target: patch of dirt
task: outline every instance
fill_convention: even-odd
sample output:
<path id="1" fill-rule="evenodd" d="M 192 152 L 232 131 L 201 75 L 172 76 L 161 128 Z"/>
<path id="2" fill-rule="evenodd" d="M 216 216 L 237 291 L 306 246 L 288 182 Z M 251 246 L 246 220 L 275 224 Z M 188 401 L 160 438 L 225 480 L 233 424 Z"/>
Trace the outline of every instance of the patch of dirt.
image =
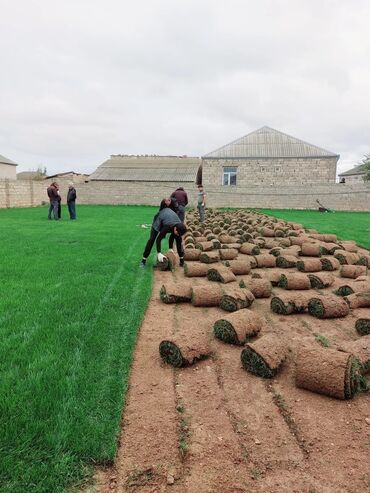
<path id="1" fill-rule="evenodd" d="M 113 468 L 97 473 L 95 488 L 100 493 L 138 492 L 143 493 L 209 493 L 213 492 L 236 493 L 243 492 L 352 493 L 370 491 L 370 394 L 359 394 L 351 401 L 342 401 L 296 388 L 294 381 L 294 357 L 298 349 L 306 344 L 318 344 L 317 335 L 325 336 L 332 347 L 338 347 L 341 342 L 359 339 L 354 327 L 356 318 L 369 315 L 370 309 L 362 308 L 342 319 L 322 320 L 306 314 L 283 316 L 270 311 L 270 299 L 256 299 L 251 308 L 264 318 L 261 335 L 272 332 L 280 336 L 289 349 L 289 355 L 278 375 L 273 380 L 265 380 L 250 374 L 242 368 L 240 359 L 241 347 L 224 344 L 213 337 L 213 323 L 227 313 L 218 308 L 198 308 L 189 304 L 164 304 L 158 296 L 161 285 L 171 280 L 184 281 L 182 268 L 173 273 L 156 271 L 152 295 L 137 341 L 124 413 L 117 460 Z M 159 344 L 165 338 L 183 330 L 194 334 L 204 330 L 208 333 L 212 356 L 190 367 L 177 369 L 163 363 L 159 355 Z M 334 286 L 319 291 L 330 293 L 342 281 L 337 277 Z M 204 279 L 192 278 L 193 285 L 210 283 Z M 282 289 L 273 287 L 274 294 L 284 293 Z M 238 282 L 251 276 L 237 276 Z M 297 272 L 294 268 L 285 272 Z"/>

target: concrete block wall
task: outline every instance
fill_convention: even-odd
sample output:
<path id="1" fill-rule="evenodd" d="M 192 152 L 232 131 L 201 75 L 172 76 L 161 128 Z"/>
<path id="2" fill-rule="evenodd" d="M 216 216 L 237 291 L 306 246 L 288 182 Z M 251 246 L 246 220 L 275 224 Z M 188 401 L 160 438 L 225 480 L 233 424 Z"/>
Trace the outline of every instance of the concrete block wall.
<path id="1" fill-rule="evenodd" d="M 244 186 L 229 187 L 209 185 L 205 181 L 205 189 L 208 195 L 208 207 L 280 208 L 309 209 L 317 209 L 317 198 L 324 206 L 337 210 L 370 211 L 370 184 L 366 183 L 350 184 L 308 184 L 300 186 L 283 185 L 279 186 Z M 180 185 L 184 187 L 188 194 L 190 206 L 196 205 L 197 195 L 196 185 L 192 183 L 181 184 L 173 182 L 150 183 L 142 182 L 106 182 L 92 181 L 76 185 L 78 204 L 106 204 L 159 205 L 162 198 L 167 197 Z M 37 206 L 48 201 L 46 190 L 49 182 L 5 180 L 0 180 L 0 208 Z M 65 204 L 68 188 L 68 180 L 58 180 L 63 205 Z"/>

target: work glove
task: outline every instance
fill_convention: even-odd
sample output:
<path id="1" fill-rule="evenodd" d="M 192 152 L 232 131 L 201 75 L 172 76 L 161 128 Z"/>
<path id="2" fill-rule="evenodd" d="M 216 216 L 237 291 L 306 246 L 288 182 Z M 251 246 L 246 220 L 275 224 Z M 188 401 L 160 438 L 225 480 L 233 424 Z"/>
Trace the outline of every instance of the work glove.
<path id="1" fill-rule="evenodd" d="M 157 256 L 158 263 L 159 262 L 163 262 L 165 258 L 165 257 L 162 253 L 158 253 Z"/>
<path id="2" fill-rule="evenodd" d="M 170 253 L 174 253 L 174 250 L 172 248 L 168 250 Z"/>

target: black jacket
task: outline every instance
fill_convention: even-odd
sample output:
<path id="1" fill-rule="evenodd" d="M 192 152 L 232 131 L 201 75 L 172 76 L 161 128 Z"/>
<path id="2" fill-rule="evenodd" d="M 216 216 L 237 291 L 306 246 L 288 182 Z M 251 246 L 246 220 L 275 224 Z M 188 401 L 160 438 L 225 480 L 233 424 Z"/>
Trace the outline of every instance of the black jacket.
<path id="1" fill-rule="evenodd" d="M 69 188 L 67 196 L 67 203 L 69 202 L 73 202 L 75 201 L 77 197 L 75 188 Z"/>

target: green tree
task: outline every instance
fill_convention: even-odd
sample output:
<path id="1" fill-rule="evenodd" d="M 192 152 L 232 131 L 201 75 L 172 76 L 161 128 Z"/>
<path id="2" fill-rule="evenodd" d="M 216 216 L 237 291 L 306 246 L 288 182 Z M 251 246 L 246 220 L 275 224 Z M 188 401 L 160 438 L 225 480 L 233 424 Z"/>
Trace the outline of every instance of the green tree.
<path id="1" fill-rule="evenodd" d="M 39 165 L 37 169 L 35 170 L 37 174 L 38 175 L 35 175 L 33 179 L 36 180 L 43 180 L 47 175 L 47 170 L 45 166 Z"/>
<path id="2" fill-rule="evenodd" d="M 365 154 L 362 160 L 359 164 L 361 164 L 362 165 L 365 172 L 364 178 L 364 181 L 370 181 L 370 154 Z"/>

